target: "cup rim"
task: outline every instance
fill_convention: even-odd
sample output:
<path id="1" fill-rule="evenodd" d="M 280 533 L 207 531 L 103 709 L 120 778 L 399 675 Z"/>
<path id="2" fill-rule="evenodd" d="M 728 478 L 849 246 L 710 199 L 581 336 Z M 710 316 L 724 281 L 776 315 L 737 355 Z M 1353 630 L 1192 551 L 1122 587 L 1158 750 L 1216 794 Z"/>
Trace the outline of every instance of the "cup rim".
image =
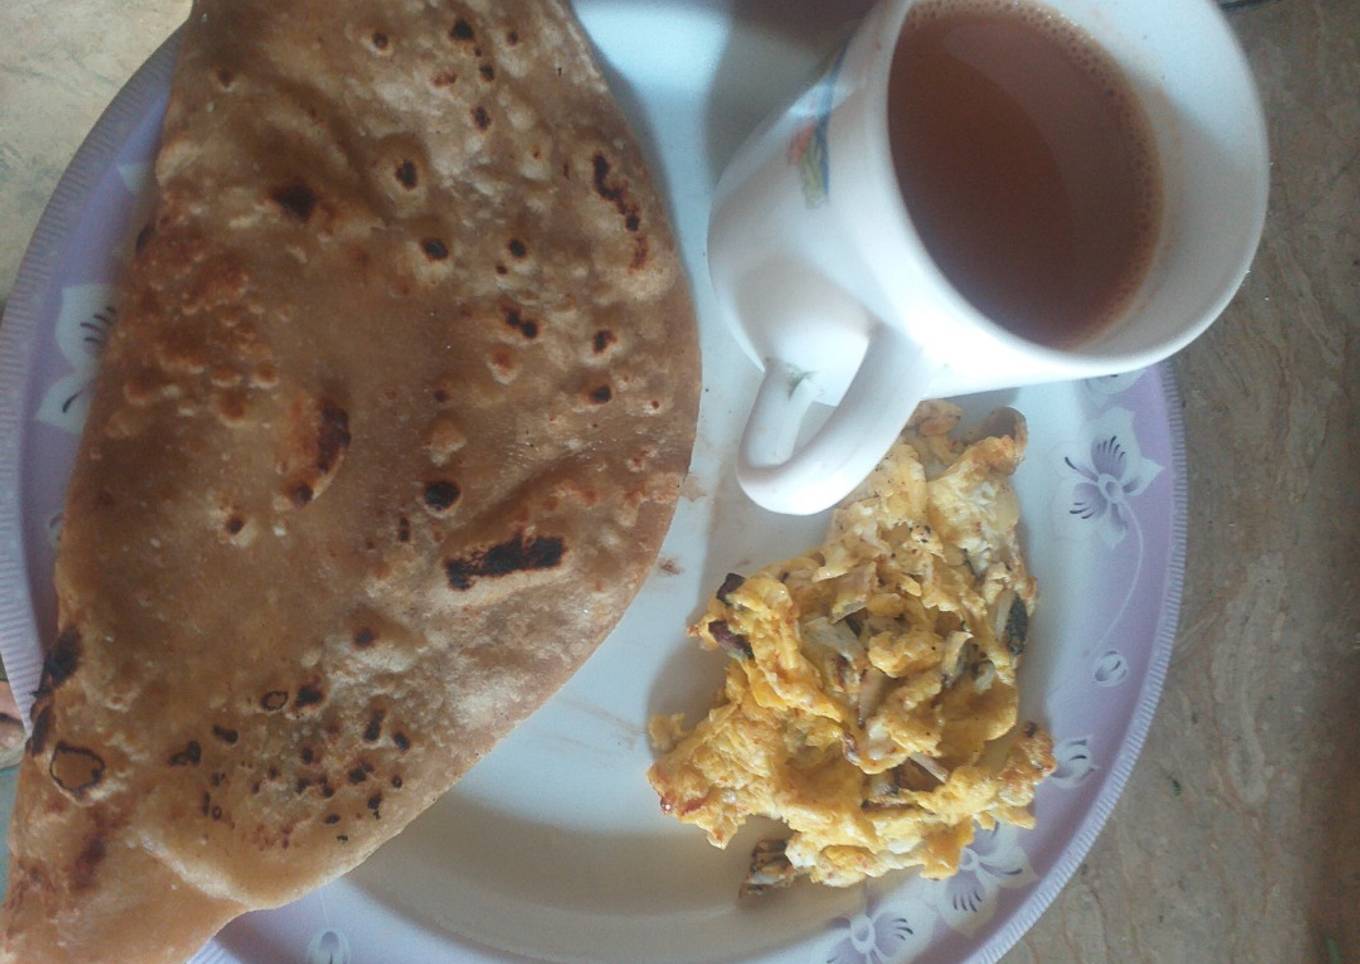
<path id="1" fill-rule="evenodd" d="M 1117 352 L 1094 351 L 1079 344 L 1065 347 L 1053 346 L 1018 335 L 977 309 L 948 279 L 925 246 L 903 199 L 892 155 L 888 114 L 891 76 L 899 39 L 912 9 L 927 0 L 883 0 L 870 17 L 881 17 L 883 22 L 870 32 L 877 49 L 870 54 L 865 87 L 868 97 L 867 147 L 879 182 L 892 188 L 884 191 L 889 214 L 875 226 L 893 232 L 893 247 L 911 249 L 943 297 L 950 315 L 1014 351 L 1023 352 L 1041 362 L 1067 367 L 1075 377 L 1088 377 L 1147 367 L 1175 354 L 1204 332 L 1227 307 L 1243 282 L 1258 249 L 1266 218 L 1269 188 L 1270 154 L 1266 123 L 1258 89 L 1245 53 L 1224 14 L 1211 0 L 1195 0 L 1209 15 L 1208 41 L 1222 46 L 1236 80 L 1244 90 L 1247 109 L 1242 121 L 1261 158 L 1250 175 L 1250 228 L 1238 235 L 1240 246 L 1218 291 L 1197 317 L 1187 320 L 1176 334 L 1140 350 Z M 1129 320 L 1129 314 L 1121 314 L 1111 325 Z M 1025 0 L 1046 7 L 1045 0 Z M 890 290 L 884 291 L 890 302 L 895 300 Z"/>

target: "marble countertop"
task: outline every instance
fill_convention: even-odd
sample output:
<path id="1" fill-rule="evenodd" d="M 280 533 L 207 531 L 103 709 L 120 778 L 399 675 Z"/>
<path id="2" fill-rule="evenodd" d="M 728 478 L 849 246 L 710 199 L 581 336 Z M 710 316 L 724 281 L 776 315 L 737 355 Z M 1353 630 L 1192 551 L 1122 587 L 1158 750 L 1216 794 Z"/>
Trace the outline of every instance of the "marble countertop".
<path id="1" fill-rule="evenodd" d="M 1319 961 L 1360 959 L 1360 429 L 1360 4 L 1352 0 L 1238 0 L 1229 15 L 1260 80 L 1275 158 L 1270 213 L 1259 255 L 1242 291 L 1215 328 L 1177 358 L 1189 449 L 1191 529 L 1186 591 L 1174 661 L 1149 739 L 1118 807 L 1079 872 L 1006 961 Z M 65 165 L 111 96 L 187 13 L 188 0 L 7 0 L 0 7 L 0 199 L 0 302 L 10 288 L 27 240 Z"/>

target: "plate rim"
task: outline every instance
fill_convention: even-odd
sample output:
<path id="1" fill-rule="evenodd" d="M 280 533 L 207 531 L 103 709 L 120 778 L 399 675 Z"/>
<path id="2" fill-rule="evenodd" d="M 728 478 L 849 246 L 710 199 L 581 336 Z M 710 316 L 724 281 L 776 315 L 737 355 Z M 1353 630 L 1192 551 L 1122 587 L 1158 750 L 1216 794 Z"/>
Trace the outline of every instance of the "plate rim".
<path id="1" fill-rule="evenodd" d="M 0 635 L 32 639 L 38 634 L 31 605 L 29 568 L 25 557 L 20 479 L 27 438 L 26 414 L 31 386 L 26 375 L 44 333 L 39 324 L 63 248 L 69 243 L 78 218 L 122 144 L 126 134 L 163 95 L 174 71 L 182 27 L 174 30 L 125 83 L 97 119 L 59 179 L 26 248 L 0 323 Z M 1189 500 L 1185 432 L 1181 395 L 1172 363 L 1164 361 L 1147 370 L 1157 378 L 1172 453 L 1170 552 L 1161 593 L 1162 610 L 1135 706 L 1101 788 L 1053 866 L 1019 905 L 970 954 L 973 959 L 994 963 L 1024 935 L 1048 909 L 1086 857 L 1120 799 L 1145 744 L 1165 683 L 1179 626 L 1188 542 Z M 214 964 L 239 960 L 214 937 L 192 960 L 197 964 Z M 5 667 L 9 679 L 37 676 L 41 663 L 40 648 L 26 659 Z M 31 690 L 16 691 L 26 731 L 30 729 Z"/>
<path id="2" fill-rule="evenodd" d="M 1013 910 L 1007 920 L 973 953 L 977 960 L 993 964 L 1018 942 L 1048 909 L 1084 861 L 1118 803 L 1140 757 L 1160 702 L 1178 634 L 1188 542 L 1189 493 L 1182 396 L 1171 360 L 1165 360 L 1145 370 L 1157 376 L 1170 440 L 1172 476 L 1170 550 L 1161 597 L 1162 610 L 1133 714 L 1129 719 L 1116 756 L 1100 791 L 1054 864 L 1024 901 Z"/>
<path id="3" fill-rule="evenodd" d="M 158 84 L 172 75 L 182 27 L 176 29 L 163 41 L 115 95 L 88 132 L 59 179 L 27 245 L 0 321 L 0 637 L 37 638 L 30 597 L 30 574 L 24 550 L 23 509 L 21 502 L 21 472 L 28 434 L 26 412 L 31 384 L 27 375 L 39 347 L 42 304 L 50 291 L 61 253 L 71 238 L 74 224 L 118 150 L 129 127 L 141 120 L 157 98 Z M 42 660 L 36 652 L 14 665 L 5 664 L 5 676 L 11 681 L 28 678 L 36 682 Z M 14 692 L 26 734 L 31 731 L 32 686 Z"/>

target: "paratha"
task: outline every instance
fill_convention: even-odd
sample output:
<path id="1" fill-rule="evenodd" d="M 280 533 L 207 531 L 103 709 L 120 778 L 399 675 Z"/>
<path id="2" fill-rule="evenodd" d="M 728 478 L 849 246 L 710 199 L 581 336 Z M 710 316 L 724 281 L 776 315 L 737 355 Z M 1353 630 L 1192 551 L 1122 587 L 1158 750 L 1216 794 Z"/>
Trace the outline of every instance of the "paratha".
<path id="1" fill-rule="evenodd" d="M 126 280 L 70 486 L 57 568 L 59 633 L 49 646 L 11 832 L 12 873 L 0 923 L 4 961 L 179 961 L 242 911 L 279 905 L 352 868 L 423 810 L 585 661 L 639 588 L 668 526 L 693 443 L 699 381 L 695 320 L 665 208 L 577 23 L 560 1 L 197 0 L 185 29 L 155 171 L 157 199 Z"/>

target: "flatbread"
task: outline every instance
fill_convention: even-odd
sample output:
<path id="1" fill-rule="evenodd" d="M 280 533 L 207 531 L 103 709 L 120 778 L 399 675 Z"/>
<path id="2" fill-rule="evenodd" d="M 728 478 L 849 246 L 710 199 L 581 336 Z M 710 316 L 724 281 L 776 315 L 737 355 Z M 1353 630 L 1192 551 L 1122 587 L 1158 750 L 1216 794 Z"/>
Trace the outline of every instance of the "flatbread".
<path id="1" fill-rule="evenodd" d="M 50 646 L 11 829 L 11 879 L 0 922 L 0 960 L 179 961 L 242 911 L 282 904 L 355 866 L 429 805 L 584 662 L 636 593 L 668 525 L 693 442 L 699 380 L 695 320 L 663 205 L 578 27 L 561 2 L 197 0 L 185 32 L 156 169 L 158 203 L 139 239 L 70 487 L 57 571 L 60 634 Z"/>

